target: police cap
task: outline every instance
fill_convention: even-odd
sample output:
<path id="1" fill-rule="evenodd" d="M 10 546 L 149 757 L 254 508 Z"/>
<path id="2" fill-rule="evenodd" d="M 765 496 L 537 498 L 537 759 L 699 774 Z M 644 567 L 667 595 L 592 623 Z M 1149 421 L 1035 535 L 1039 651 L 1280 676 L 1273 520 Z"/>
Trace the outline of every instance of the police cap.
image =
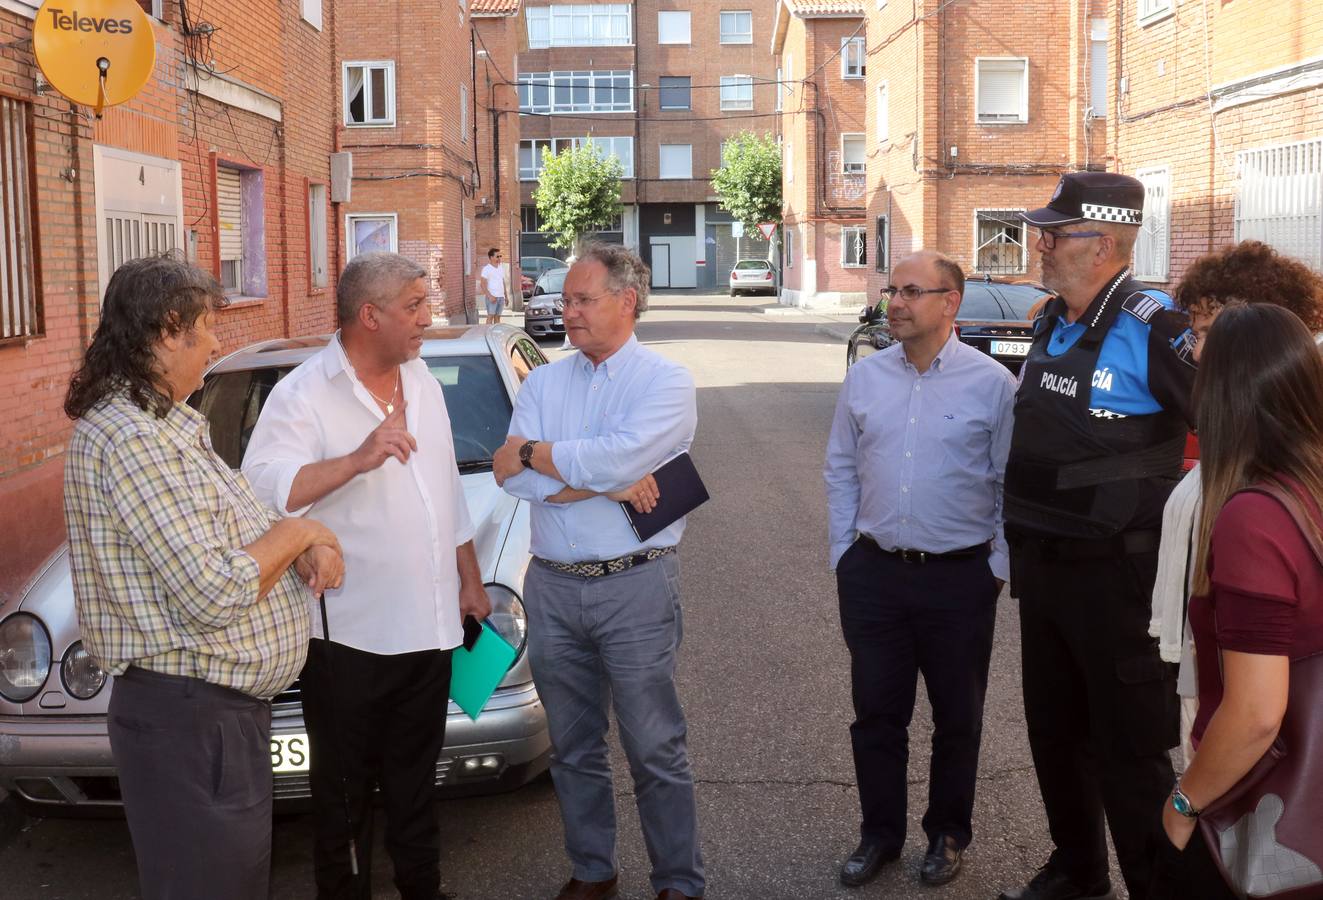
<path id="1" fill-rule="evenodd" d="M 1139 180 L 1123 174 L 1103 172 L 1075 172 L 1062 175 L 1050 201 L 1046 207 L 1022 213 L 1021 217 L 1032 225 L 1043 227 L 1070 224 L 1088 220 L 1111 222 L 1137 226 L 1141 224 L 1145 189 Z"/>

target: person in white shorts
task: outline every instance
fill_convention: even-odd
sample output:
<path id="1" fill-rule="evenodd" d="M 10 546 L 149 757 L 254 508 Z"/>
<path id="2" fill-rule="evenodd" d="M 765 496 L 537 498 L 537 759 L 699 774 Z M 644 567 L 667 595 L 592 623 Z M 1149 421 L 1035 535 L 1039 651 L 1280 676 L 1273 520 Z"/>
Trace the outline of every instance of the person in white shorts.
<path id="1" fill-rule="evenodd" d="M 501 264 L 503 255 L 499 248 L 492 247 L 488 252 L 488 264 L 483 267 L 480 274 L 484 284 L 487 311 L 486 324 L 499 324 L 506 298 L 506 276 Z"/>

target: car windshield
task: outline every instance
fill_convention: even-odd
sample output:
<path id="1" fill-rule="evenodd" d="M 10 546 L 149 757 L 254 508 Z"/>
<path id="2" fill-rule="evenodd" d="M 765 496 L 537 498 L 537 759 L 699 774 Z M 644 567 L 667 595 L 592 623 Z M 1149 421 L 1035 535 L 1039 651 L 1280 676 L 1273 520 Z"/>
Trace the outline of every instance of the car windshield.
<path id="1" fill-rule="evenodd" d="M 1002 300 L 1011 310 L 1013 318 L 1019 320 L 1028 320 L 1033 306 L 1048 293 L 1044 290 L 1032 285 L 1002 285 L 998 287 Z"/>
<path id="2" fill-rule="evenodd" d="M 494 359 L 488 355 L 427 357 L 425 363 L 442 388 L 451 425 L 457 461 L 462 472 L 490 468 L 493 452 L 504 442 L 512 410 L 508 394 Z M 275 384 L 290 371 L 291 367 L 267 367 L 221 373 L 209 377 L 201 392 L 189 401 L 209 420 L 212 443 L 217 453 L 234 469 L 239 467 L 262 407 Z"/>
<path id="3" fill-rule="evenodd" d="M 569 269 L 557 269 L 545 273 L 539 280 L 538 285 L 541 289 L 543 293 L 558 293 L 562 292 L 565 279 Z"/>
<path id="4" fill-rule="evenodd" d="M 967 284 L 957 316 L 958 320 L 984 321 L 989 320 L 996 321 L 1003 320 L 1005 316 L 1004 310 L 995 297 L 988 289 L 978 284 Z"/>
<path id="5" fill-rule="evenodd" d="M 769 264 L 763 260 L 743 260 L 736 263 L 735 270 L 756 269 L 765 269 L 769 268 Z"/>

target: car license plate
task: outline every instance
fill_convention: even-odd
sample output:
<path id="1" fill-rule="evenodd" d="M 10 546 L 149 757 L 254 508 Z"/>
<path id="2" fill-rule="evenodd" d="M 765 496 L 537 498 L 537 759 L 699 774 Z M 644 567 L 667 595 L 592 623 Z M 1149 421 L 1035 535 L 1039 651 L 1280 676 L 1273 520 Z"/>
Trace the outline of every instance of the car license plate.
<path id="1" fill-rule="evenodd" d="M 273 773 L 307 772 L 309 768 L 309 743 L 307 734 L 280 734 L 270 736 L 270 746 Z"/>
<path id="2" fill-rule="evenodd" d="M 1032 342 L 1024 341 L 992 340 L 991 353 L 995 356 L 1009 356 L 1026 357 Z"/>

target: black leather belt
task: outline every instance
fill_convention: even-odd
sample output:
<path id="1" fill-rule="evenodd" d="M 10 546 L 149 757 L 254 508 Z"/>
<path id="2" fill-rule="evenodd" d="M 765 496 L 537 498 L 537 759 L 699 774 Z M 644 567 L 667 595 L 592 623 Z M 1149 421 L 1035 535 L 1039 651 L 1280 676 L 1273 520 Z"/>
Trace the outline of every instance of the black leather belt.
<path id="1" fill-rule="evenodd" d="M 988 542 L 965 548 L 942 552 L 933 552 L 908 548 L 900 548 L 889 550 L 880 547 L 872 537 L 861 533 L 859 539 L 872 549 L 885 555 L 896 557 L 903 562 L 913 564 L 925 564 L 931 561 L 954 559 L 970 558 L 989 554 L 990 550 Z"/>

